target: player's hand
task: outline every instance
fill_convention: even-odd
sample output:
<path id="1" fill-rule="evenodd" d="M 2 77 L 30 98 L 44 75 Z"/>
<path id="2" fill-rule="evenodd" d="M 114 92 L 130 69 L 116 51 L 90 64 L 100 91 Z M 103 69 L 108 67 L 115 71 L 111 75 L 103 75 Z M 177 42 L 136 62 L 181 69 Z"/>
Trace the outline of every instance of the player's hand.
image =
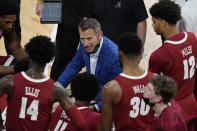
<path id="1" fill-rule="evenodd" d="M 55 102 L 52 107 L 52 113 L 55 112 L 56 109 L 59 104 L 59 102 Z"/>
<path id="2" fill-rule="evenodd" d="M 36 14 L 41 18 L 42 18 L 44 6 L 44 4 L 38 3 L 37 2 L 36 9 Z"/>
<path id="3" fill-rule="evenodd" d="M 94 111 L 94 107 L 93 106 L 89 106 L 89 110 L 90 108 L 93 112 Z"/>

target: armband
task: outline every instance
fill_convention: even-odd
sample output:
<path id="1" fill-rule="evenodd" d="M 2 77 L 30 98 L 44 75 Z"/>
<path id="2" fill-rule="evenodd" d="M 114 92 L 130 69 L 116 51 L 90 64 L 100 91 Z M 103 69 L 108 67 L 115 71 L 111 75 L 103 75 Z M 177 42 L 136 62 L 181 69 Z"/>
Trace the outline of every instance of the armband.
<path id="1" fill-rule="evenodd" d="M 43 5 L 44 3 L 45 2 L 41 0 L 37 0 L 37 4 L 39 4 Z"/>

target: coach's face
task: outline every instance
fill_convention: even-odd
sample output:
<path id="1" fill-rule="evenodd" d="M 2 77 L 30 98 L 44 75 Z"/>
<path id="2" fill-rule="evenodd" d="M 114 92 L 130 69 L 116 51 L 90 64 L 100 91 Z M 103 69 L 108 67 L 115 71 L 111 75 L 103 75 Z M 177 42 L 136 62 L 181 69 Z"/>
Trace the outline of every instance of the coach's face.
<path id="1" fill-rule="evenodd" d="M 157 35 L 163 35 L 162 31 L 163 27 L 163 23 L 164 21 L 163 20 L 158 18 L 152 17 L 152 23 L 153 21 L 152 27 L 153 25 L 154 31 L 155 31 Z"/>
<path id="2" fill-rule="evenodd" d="M 16 19 L 16 15 L 6 15 L 4 16 L 0 16 L 0 30 L 2 30 L 4 32 L 10 31 L 13 27 L 13 23 L 14 23 Z"/>
<path id="3" fill-rule="evenodd" d="M 83 45 L 86 52 L 91 53 L 92 53 L 97 45 L 101 43 L 100 42 L 102 38 L 102 31 L 101 31 L 97 33 L 91 28 L 88 29 L 84 31 L 83 31 L 80 29 L 79 28 L 80 39 Z"/>

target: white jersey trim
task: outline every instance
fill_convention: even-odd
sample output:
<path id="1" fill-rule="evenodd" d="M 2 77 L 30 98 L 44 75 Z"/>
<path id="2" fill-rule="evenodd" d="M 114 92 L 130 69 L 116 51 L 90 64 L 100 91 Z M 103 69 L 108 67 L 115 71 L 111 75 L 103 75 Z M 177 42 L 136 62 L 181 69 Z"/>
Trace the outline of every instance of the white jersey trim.
<path id="1" fill-rule="evenodd" d="M 4 66 L 9 66 L 10 65 L 14 58 L 12 55 L 9 55 L 9 57 L 5 63 L 4 62 Z"/>
<path id="2" fill-rule="evenodd" d="M 120 75 L 126 78 L 131 79 L 141 79 L 145 77 L 146 77 L 148 72 L 146 70 L 143 72 L 145 73 L 140 76 L 130 76 L 123 73 L 120 73 Z"/>
<path id="3" fill-rule="evenodd" d="M 86 109 L 90 107 L 84 106 L 82 107 L 78 107 L 78 110 Z"/>
<path id="4" fill-rule="evenodd" d="M 181 44 L 185 42 L 187 40 L 188 36 L 186 32 L 184 32 L 185 36 L 182 40 L 178 41 L 165 40 L 164 43 L 177 44 Z"/>
<path id="5" fill-rule="evenodd" d="M 30 78 L 28 75 L 27 76 L 25 72 L 21 72 L 21 73 L 25 79 L 26 79 L 32 82 L 37 83 L 44 82 L 50 79 L 49 78 L 47 75 L 45 78 L 41 79 L 36 79 Z"/>

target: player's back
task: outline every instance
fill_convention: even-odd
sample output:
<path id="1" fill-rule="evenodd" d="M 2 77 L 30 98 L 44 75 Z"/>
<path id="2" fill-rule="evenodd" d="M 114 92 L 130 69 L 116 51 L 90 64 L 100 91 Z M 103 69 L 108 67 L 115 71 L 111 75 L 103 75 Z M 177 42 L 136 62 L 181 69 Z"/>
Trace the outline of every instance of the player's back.
<path id="1" fill-rule="evenodd" d="M 60 105 L 59 105 L 54 113 L 53 113 L 51 121 L 49 126 L 49 130 L 52 131 L 78 131 L 78 130 L 75 125 L 73 125 L 69 117 L 69 114 L 62 109 Z M 96 131 L 98 130 L 98 126 L 100 118 L 100 114 L 95 112 L 94 112 L 86 106 L 81 106 L 77 105 L 78 109 L 84 118 L 86 125 L 87 123 L 86 129 L 83 130 L 86 131 Z"/>
<path id="2" fill-rule="evenodd" d="M 6 129 L 9 131 L 31 131 L 29 130 L 36 131 L 47 131 L 50 120 L 51 112 L 52 108 L 51 97 L 52 90 L 54 86 L 54 82 L 48 77 L 46 77 L 42 79 L 33 79 L 26 75 L 24 71 L 20 73 L 14 75 L 13 84 L 14 82 L 13 87 L 11 95 L 8 99 L 7 117 L 6 120 Z"/>
<path id="3" fill-rule="evenodd" d="M 79 109 L 82 114 L 85 120 L 87 125 L 86 127 L 86 131 L 97 131 L 98 129 L 100 118 L 100 114 L 96 112 L 92 111 L 94 110 L 89 109 L 89 107 L 78 107 L 78 111 Z"/>
<path id="4" fill-rule="evenodd" d="M 163 69 L 163 74 L 167 75 L 171 77 L 175 80 L 178 85 L 178 92 L 175 98 L 177 100 L 183 99 L 184 98 L 192 94 L 194 89 L 195 72 L 197 60 L 197 40 L 193 34 L 189 32 L 180 32 L 180 33 L 173 37 L 168 40 L 165 41 L 163 47 L 166 52 L 170 55 L 173 62 L 169 65 L 166 65 L 166 68 Z"/>
<path id="5" fill-rule="evenodd" d="M 154 120 L 151 127 L 151 131 L 169 131 L 167 130 L 172 131 L 185 131 L 189 130 L 187 128 L 186 122 L 187 124 L 187 119 L 185 114 L 181 107 L 180 107 L 178 103 L 173 100 L 170 100 L 172 101 L 168 103 L 168 107 L 165 108 L 162 112 L 160 116 L 156 116 L 155 115 Z"/>
<path id="6" fill-rule="evenodd" d="M 176 81 L 178 89 L 178 91 L 175 97 L 175 100 L 179 102 L 180 106 L 182 107 L 186 114 L 188 119 L 191 119 L 197 117 L 197 112 L 193 112 L 191 109 L 193 108 L 193 110 L 197 110 L 197 105 L 195 97 L 193 93 L 194 89 L 195 79 L 196 68 L 197 58 L 197 40 L 193 33 L 189 32 L 180 32 L 180 33 L 173 37 L 165 41 L 163 48 L 169 55 L 172 62 L 164 67 L 163 70 L 163 74 L 171 77 Z"/>
<path id="7" fill-rule="evenodd" d="M 120 101 L 116 106 L 115 104 L 114 113 L 114 118 L 115 130 L 118 131 L 123 131 L 121 130 L 127 131 L 131 131 L 129 130 L 136 131 L 149 131 L 150 129 L 151 123 L 153 119 L 153 111 L 150 107 L 150 106 L 145 104 L 144 100 L 142 99 L 143 97 L 144 88 L 147 84 L 148 83 L 148 79 L 154 75 L 150 72 L 144 71 L 146 72 L 142 75 L 137 77 L 135 76 L 129 76 L 125 74 L 122 73 L 114 79 L 118 82 L 122 91 L 122 97 Z"/>

